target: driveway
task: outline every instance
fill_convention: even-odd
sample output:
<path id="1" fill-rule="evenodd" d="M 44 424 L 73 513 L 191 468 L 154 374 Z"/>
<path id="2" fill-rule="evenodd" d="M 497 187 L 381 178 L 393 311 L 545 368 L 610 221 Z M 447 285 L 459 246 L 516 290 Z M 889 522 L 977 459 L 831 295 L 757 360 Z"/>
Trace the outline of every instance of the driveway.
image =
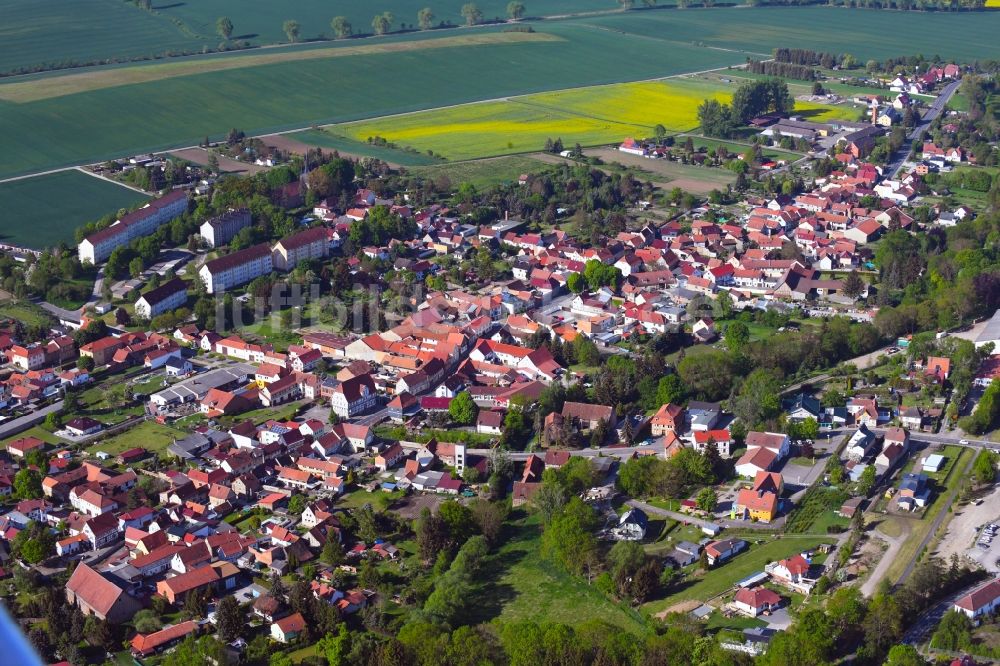
<path id="1" fill-rule="evenodd" d="M 892 565 L 908 535 L 909 531 L 907 526 L 899 537 L 890 537 L 874 529 L 870 533 L 873 538 L 877 538 L 888 544 L 888 548 L 861 587 L 861 593 L 870 598 L 877 589 L 880 582 L 886 575 L 890 566 Z M 905 525 L 905 520 L 899 523 Z"/>

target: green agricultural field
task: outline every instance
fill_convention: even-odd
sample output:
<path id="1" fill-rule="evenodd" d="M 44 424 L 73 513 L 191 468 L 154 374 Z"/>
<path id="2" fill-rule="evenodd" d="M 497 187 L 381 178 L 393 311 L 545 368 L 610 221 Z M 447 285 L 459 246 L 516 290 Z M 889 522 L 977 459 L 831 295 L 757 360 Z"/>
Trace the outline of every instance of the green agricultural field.
<path id="1" fill-rule="evenodd" d="M 73 0 L 69 2 L 39 2 L 35 0 L 5 0 L 0 25 L 0 73 L 8 73 L 38 66 L 63 67 L 119 59 L 127 59 L 162 54 L 200 51 L 206 42 L 176 26 L 167 18 L 142 11 L 132 3 L 121 0 Z"/>
<path id="2" fill-rule="evenodd" d="M 734 65 L 749 57 L 765 56 L 777 45 L 851 50 L 859 60 L 913 52 L 911 34 L 924 34 L 930 28 L 943 37 L 934 49 L 943 56 L 970 59 L 990 55 L 1000 23 L 1000 13 L 926 14 L 808 7 L 790 8 L 668 10 L 618 13 L 534 24 L 536 33 L 504 33 L 500 27 L 407 34 L 383 38 L 187 58 L 170 62 L 113 67 L 87 70 L 85 80 L 61 74 L 23 78 L 0 84 L 0 126 L 18 129 L 5 133 L 0 162 L 0 178 L 142 152 L 196 144 L 207 135 L 218 138 L 234 126 L 255 134 L 377 117 L 482 100 L 626 81 L 637 81 Z M 627 108 L 594 114 L 601 118 L 624 113 L 624 123 L 634 123 Z M 454 44 L 461 42 L 461 54 L 441 44 Z"/>
<path id="3" fill-rule="evenodd" d="M 127 208 L 147 199 L 144 195 L 119 185 L 73 170 L 0 184 L 0 241 L 38 249 L 50 247 L 62 242 L 74 245 L 74 228 L 122 208 Z"/>
<path id="4" fill-rule="evenodd" d="M 230 16 L 234 25 L 233 39 L 247 39 L 253 43 L 287 42 L 287 38 L 282 27 L 285 20 L 297 20 L 301 26 L 301 40 L 333 38 L 334 34 L 330 24 L 333 16 L 344 15 L 352 25 L 355 34 L 371 34 L 373 15 L 388 11 L 394 15 L 392 30 L 417 28 L 417 10 L 428 6 L 435 15 L 435 25 L 445 24 L 464 25 L 464 19 L 460 14 L 461 2 L 437 4 L 432 0 L 420 3 L 407 2 L 403 0 L 384 0 L 375 3 L 364 0 L 341 0 L 335 4 L 324 0 L 300 0 L 290 5 L 266 0 L 200 0 L 196 2 L 169 3 L 158 11 L 163 15 L 180 20 L 189 28 L 199 34 L 215 38 L 217 16 Z M 581 12 L 614 10 L 616 5 L 606 0 L 538 0 L 526 3 L 526 16 L 550 16 Z M 482 12 L 485 20 L 506 19 L 507 0 L 478 0 L 477 5 Z"/>
<path id="5" fill-rule="evenodd" d="M 996 35 L 1000 29 L 1000 14 L 993 12 L 964 12 L 946 13 L 902 12 L 811 6 L 791 8 L 780 7 L 689 9 L 678 11 L 633 12 L 575 19 L 570 22 L 631 35 L 641 35 L 651 39 L 703 44 L 710 47 L 738 49 L 769 55 L 775 46 L 803 48 L 836 53 L 852 53 L 861 63 L 870 58 L 882 59 L 921 52 L 918 36 L 932 33 L 936 36 L 934 52 L 942 57 L 969 61 L 991 57 L 995 52 Z"/>
<path id="6" fill-rule="evenodd" d="M 345 154 L 373 157 L 387 162 L 409 167 L 433 165 L 442 161 L 427 155 L 381 146 L 373 145 L 363 141 L 359 141 L 324 130 L 307 130 L 288 135 L 290 138 L 312 146 L 320 147 L 338 151 Z"/>
<path id="7" fill-rule="evenodd" d="M 198 144 L 206 135 L 220 137 L 233 126 L 256 134 L 411 111 L 503 96 L 677 74 L 693 70 L 730 65 L 743 59 L 740 54 L 617 35 L 580 26 L 556 23 L 537 33 L 502 33 L 495 43 L 482 43 L 482 36 L 499 32 L 491 27 L 468 33 L 481 43 L 462 47 L 462 57 L 456 57 L 456 49 L 433 47 L 435 39 L 424 39 L 427 50 L 384 50 L 341 57 L 320 57 L 167 78 L 15 103 L 24 88 L 21 81 L 0 85 L 0 105 L 0 124 L 20 130 L 4 138 L 4 150 L 0 155 L 0 178 L 122 155 Z M 172 66 L 180 62 L 116 68 L 125 83 L 142 78 L 134 70 Z M 196 61 L 210 62 L 259 56 L 255 53 L 205 57 Z M 398 43 L 411 44 L 417 38 L 401 37 L 378 40 L 383 46 Z M 341 47 L 322 47 L 325 53 Z M 544 68 L 525 65 L 544 62 Z M 18 86 L 14 95 L 6 86 Z"/>

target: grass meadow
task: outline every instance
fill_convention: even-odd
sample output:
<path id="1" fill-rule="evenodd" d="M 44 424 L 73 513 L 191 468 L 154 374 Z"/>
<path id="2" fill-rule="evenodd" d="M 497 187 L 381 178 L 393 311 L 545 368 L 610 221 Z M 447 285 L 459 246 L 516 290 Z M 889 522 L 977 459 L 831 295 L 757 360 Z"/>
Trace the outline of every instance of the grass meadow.
<path id="1" fill-rule="evenodd" d="M 0 183 L 0 234 L 0 241 L 37 249 L 54 246 L 61 241 L 73 246 L 75 228 L 109 213 L 131 206 L 148 198 L 132 190 L 77 171 L 71 170 L 4 183 Z"/>
<path id="2" fill-rule="evenodd" d="M 445 177 L 454 184 L 469 183 L 479 188 L 516 181 L 521 174 L 536 173 L 546 165 L 535 158 L 525 156 L 507 156 L 494 158 L 463 162 L 446 163 L 409 169 L 412 173 L 435 180 Z"/>

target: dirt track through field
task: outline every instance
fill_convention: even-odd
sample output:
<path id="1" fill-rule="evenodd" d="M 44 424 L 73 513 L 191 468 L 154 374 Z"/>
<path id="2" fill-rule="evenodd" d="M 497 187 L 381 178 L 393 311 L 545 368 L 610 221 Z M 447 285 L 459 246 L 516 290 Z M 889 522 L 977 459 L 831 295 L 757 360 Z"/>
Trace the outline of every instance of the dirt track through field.
<path id="1" fill-rule="evenodd" d="M 395 53 L 470 46 L 508 44 L 514 43 L 564 41 L 561 37 L 546 33 L 532 32 L 494 32 L 409 41 L 288 51 L 274 49 L 267 53 L 255 52 L 251 54 L 229 54 L 224 57 L 208 57 L 197 60 L 103 69 L 15 82 L 0 85 L 0 100 L 23 103 L 109 88 L 219 71 L 248 68 L 286 62 L 376 54 Z"/>

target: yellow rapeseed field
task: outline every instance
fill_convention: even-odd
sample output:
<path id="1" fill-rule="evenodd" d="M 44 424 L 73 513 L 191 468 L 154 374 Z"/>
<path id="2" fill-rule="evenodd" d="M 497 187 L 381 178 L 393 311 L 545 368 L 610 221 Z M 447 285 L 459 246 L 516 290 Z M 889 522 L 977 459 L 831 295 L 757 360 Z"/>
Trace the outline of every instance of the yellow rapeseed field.
<path id="1" fill-rule="evenodd" d="M 690 131 L 698 127 L 697 108 L 707 96 L 726 103 L 731 96 L 728 91 L 701 80 L 672 79 L 668 81 L 631 83 L 592 87 L 522 96 L 505 100 L 463 105 L 333 126 L 330 131 L 361 141 L 378 136 L 394 143 L 424 151 L 430 150 L 451 160 L 457 160 L 541 150 L 547 139 L 561 138 L 568 149 L 577 142 L 584 146 L 618 142 L 629 136 L 650 136 L 658 123 L 672 132 Z M 800 108 L 815 118 L 843 116 L 845 109 L 801 102 Z"/>

